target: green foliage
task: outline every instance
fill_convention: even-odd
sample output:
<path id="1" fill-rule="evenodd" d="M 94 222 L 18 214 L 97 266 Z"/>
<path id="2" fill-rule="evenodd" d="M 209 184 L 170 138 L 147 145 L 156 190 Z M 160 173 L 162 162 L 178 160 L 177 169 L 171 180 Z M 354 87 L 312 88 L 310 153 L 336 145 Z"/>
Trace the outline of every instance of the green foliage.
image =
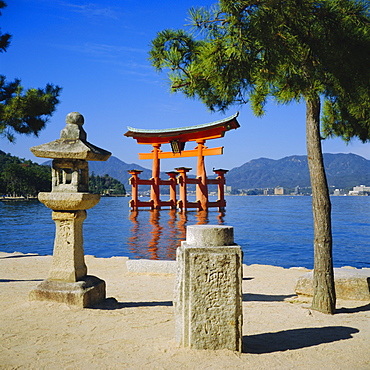
<path id="1" fill-rule="evenodd" d="M 263 191 L 260 189 L 249 189 L 246 193 L 246 195 L 259 195 L 263 194 Z"/>
<path id="2" fill-rule="evenodd" d="M 7 82 L 5 76 L 0 75 L 0 136 L 7 138 L 9 141 L 14 142 L 15 138 L 14 134 L 24 134 L 28 135 L 32 134 L 36 136 L 44 127 L 55 110 L 56 106 L 59 102 L 58 97 L 61 91 L 60 87 L 48 83 L 44 89 L 37 88 L 33 88 L 26 90 L 21 86 L 21 82 L 18 78 L 11 82 Z M 0 52 L 5 52 L 9 45 L 11 36 L 12 35 L 0 33 Z M 2 1 L 0 1 L 0 10 L 7 5 Z"/>
<path id="3" fill-rule="evenodd" d="M 56 105 L 59 103 L 58 97 L 61 89 L 57 86 L 49 84 L 43 89 L 29 89 L 25 91 L 20 84 L 20 80 L 16 80 L 12 82 L 6 82 L 5 76 L 0 76 L 0 135 L 11 141 L 15 141 L 14 133 L 39 136 L 37 135 L 45 126 L 49 118 L 55 110 Z"/>
<path id="4" fill-rule="evenodd" d="M 126 191 L 124 185 L 119 181 L 111 177 L 107 173 L 103 176 L 96 175 L 92 173 L 89 178 L 89 192 L 97 194 L 112 195 L 125 195 Z"/>
<path id="5" fill-rule="evenodd" d="M 3 34 L 0 31 L 0 52 L 5 52 L 10 43 L 11 35 L 7 33 Z M 2 9 L 6 7 L 7 6 L 5 2 L 4 1 L 0 1 L 0 9 Z M 0 10 L 0 15 L 2 14 Z"/>
<path id="6" fill-rule="evenodd" d="M 8 194 L 14 196 L 37 196 L 38 192 L 51 192 L 51 170 L 49 165 L 40 165 L 29 160 L 22 159 L 0 151 L 0 194 Z M 101 176 L 95 176 L 93 172 L 89 178 L 89 191 L 93 193 L 109 195 L 126 195 L 125 186 L 119 181 L 107 175 Z"/>
<path id="7" fill-rule="evenodd" d="M 266 101 L 270 96 L 282 105 L 294 101 L 324 99 L 323 122 L 323 136 L 341 136 L 346 140 L 357 137 L 364 142 L 370 140 L 370 35 L 369 3 L 364 1 L 346 0 L 327 0 L 318 2 L 312 0 L 262 1 L 244 1 L 220 0 L 218 7 L 209 10 L 202 8 L 190 10 L 191 32 L 167 30 L 160 32 L 152 43 L 149 59 L 157 70 L 168 69 L 172 92 L 179 91 L 192 98 L 197 97 L 212 110 L 224 110 L 233 104 L 249 102 L 255 114 L 263 115 Z"/>
<path id="8" fill-rule="evenodd" d="M 49 166 L 42 166 L 29 160 L 21 159 L 17 157 L 6 154 L 0 151 L 0 193 L 4 194 L 8 194 L 16 196 L 36 196 L 41 191 L 51 191 L 51 172 Z"/>

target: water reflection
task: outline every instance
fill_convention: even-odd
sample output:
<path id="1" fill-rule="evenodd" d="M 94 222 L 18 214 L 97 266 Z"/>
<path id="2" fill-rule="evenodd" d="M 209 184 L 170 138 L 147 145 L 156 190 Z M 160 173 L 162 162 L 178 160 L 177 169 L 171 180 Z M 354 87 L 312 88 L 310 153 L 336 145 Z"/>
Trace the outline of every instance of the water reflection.
<path id="1" fill-rule="evenodd" d="M 126 198 L 105 197 L 94 207 L 88 211 L 88 216 L 84 223 L 84 244 L 85 254 L 106 258 L 114 256 L 126 256 L 132 258 L 174 259 L 177 246 L 186 238 L 185 231 L 187 225 L 204 224 L 221 224 L 233 226 L 235 242 L 242 247 L 244 254 L 244 263 L 277 265 L 286 268 L 298 265 L 313 269 L 313 229 L 311 197 L 248 196 L 248 197 L 229 196 L 225 215 L 211 208 L 208 213 L 191 210 L 186 213 L 179 213 L 165 209 L 155 213 L 143 210 L 136 213 L 130 212 Z M 11 253 L 15 251 L 27 253 L 46 255 L 52 254 L 55 235 L 55 224 L 51 217 L 51 210 L 39 202 L 28 201 L 26 202 L 0 202 L 0 251 Z M 370 267 L 370 250 L 369 246 L 370 234 L 370 197 L 332 197 L 333 256 L 334 267 L 351 266 L 359 268 Z M 156 215 L 161 217 L 155 221 Z"/>
<path id="2" fill-rule="evenodd" d="M 161 259 L 174 260 L 176 257 L 176 249 L 182 241 L 186 239 L 186 228 L 187 224 L 195 224 L 202 225 L 210 223 L 208 211 L 180 212 L 176 210 L 141 210 L 131 212 L 129 217 L 131 222 L 130 234 L 127 240 L 128 247 L 134 258 L 142 258 L 158 260 Z M 216 212 L 216 223 L 220 225 L 224 223 L 225 212 Z"/>

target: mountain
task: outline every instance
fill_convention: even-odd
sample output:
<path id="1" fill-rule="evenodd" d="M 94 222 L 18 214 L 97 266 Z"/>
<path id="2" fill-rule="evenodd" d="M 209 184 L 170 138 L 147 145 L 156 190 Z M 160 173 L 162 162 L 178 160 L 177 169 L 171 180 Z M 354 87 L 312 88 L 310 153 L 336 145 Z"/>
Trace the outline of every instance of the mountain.
<path id="1" fill-rule="evenodd" d="M 226 184 L 237 189 L 272 188 L 279 186 L 290 188 L 297 186 L 304 187 L 309 187 L 310 183 L 307 160 L 307 156 L 291 156 L 276 160 L 265 158 L 255 159 L 248 162 L 239 167 L 234 168 L 226 174 Z M 324 154 L 324 160 L 329 186 L 333 186 L 337 188 L 347 188 L 362 184 L 366 185 L 370 185 L 370 161 L 360 156 L 353 154 Z M 96 161 L 89 161 L 89 172 L 102 176 L 106 174 L 120 181 L 125 185 L 127 190 L 129 190 L 128 181 L 130 177 L 128 170 L 137 169 L 143 171 L 139 178 L 146 179 L 151 178 L 151 170 L 143 167 L 137 164 L 128 164 L 113 156 L 104 162 Z M 167 174 L 161 173 L 161 179 L 167 179 Z M 51 160 L 43 164 L 51 165 Z M 214 177 L 213 174 L 209 174 L 209 178 Z M 143 189 L 147 189 L 146 185 Z"/>
<path id="2" fill-rule="evenodd" d="M 273 188 L 277 186 L 292 188 L 296 186 L 305 187 L 309 187 L 310 183 L 307 156 L 290 156 L 278 160 L 274 160 L 265 158 L 255 159 L 248 162 L 239 167 L 234 168 L 227 173 L 226 178 L 227 185 L 240 189 L 265 188 Z M 324 156 L 324 163 L 329 186 L 333 186 L 337 188 L 347 188 L 362 184 L 366 185 L 370 184 L 370 161 L 360 156 L 353 154 L 326 154 Z"/>
<path id="3" fill-rule="evenodd" d="M 89 173 L 95 172 L 93 174 L 102 176 L 106 174 L 120 181 L 125 185 L 127 190 L 128 180 L 131 176 L 128 172 L 128 170 L 132 170 L 134 169 L 143 171 L 139 177 L 143 179 L 149 179 L 152 175 L 151 170 L 145 168 L 139 165 L 135 164 L 128 164 L 113 156 L 111 156 L 108 160 L 103 162 L 97 161 L 89 161 Z"/>

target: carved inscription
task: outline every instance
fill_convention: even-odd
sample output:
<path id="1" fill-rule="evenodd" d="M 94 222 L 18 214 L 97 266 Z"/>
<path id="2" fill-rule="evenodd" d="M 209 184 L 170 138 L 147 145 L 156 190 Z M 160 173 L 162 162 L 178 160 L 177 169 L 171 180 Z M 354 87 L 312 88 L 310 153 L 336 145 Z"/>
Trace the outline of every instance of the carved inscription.
<path id="1" fill-rule="evenodd" d="M 68 246 L 70 246 L 72 243 L 73 245 L 73 237 L 71 227 L 71 221 L 69 220 L 62 220 L 60 221 L 59 222 L 59 242 L 64 242 L 62 243 Z"/>
<path id="2" fill-rule="evenodd" d="M 237 273 L 239 267 L 236 254 L 214 253 L 201 253 L 190 253 L 189 257 L 190 269 L 190 280 L 191 284 L 190 289 L 189 303 L 190 315 L 190 342 L 194 348 L 203 348 L 214 349 L 225 348 L 225 343 L 230 343 L 235 342 L 239 312 L 236 306 L 238 290 Z"/>

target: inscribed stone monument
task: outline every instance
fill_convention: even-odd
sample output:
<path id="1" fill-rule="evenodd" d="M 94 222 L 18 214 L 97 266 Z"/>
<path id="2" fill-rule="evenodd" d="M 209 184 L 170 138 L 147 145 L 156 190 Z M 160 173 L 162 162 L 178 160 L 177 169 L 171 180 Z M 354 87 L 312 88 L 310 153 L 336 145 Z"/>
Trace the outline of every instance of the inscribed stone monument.
<path id="1" fill-rule="evenodd" d="M 176 280 L 175 297 L 176 339 L 180 345 L 198 349 L 227 349 L 242 352 L 242 252 L 240 247 L 234 243 L 233 228 L 228 226 L 196 225 L 187 227 L 187 238 L 177 250 L 177 260 L 178 268 Z"/>

